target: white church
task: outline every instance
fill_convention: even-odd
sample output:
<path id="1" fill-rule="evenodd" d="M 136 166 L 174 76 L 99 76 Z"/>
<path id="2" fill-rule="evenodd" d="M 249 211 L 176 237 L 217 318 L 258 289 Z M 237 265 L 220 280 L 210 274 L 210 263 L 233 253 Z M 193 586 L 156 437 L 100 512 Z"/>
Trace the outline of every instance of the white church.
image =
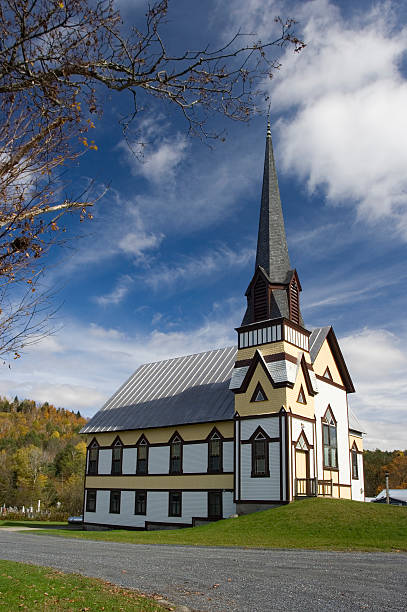
<path id="1" fill-rule="evenodd" d="M 302 319 L 300 303 L 301 284 L 296 271 L 290 265 L 270 129 L 268 125 L 255 270 L 246 292 L 247 310 L 237 333 L 237 345 L 140 366 L 82 429 L 87 441 L 84 513 L 84 524 L 135 529 L 158 529 L 184 527 L 279 506 L 300 498 L 316 496 L 364 500 L 362 428 L 348 406 L 347 395 L 355 390 L 333 329 L 329 326 L 308 330 Z"/>

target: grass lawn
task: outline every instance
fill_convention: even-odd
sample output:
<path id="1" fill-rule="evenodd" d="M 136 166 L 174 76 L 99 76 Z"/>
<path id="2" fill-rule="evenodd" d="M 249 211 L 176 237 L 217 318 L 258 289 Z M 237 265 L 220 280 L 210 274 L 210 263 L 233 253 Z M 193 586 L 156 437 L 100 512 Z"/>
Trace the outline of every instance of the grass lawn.
<path id="1" fill-rule="evenodd" d="M 67 574 L 54 570 L 20 563 L 5 561 L 0 561 L 0 609 L 10 612 L 25 610 L 33 611 L 78 610 L 97 611 L 101 610 L 115 612 L 123 611 L 148 612 L 163 612 L 164 608 L 152 600 L 136 593 L 97 579 L 86 578 L 78 575 Z"/>
<path id="2" fill-rule="evenodd" d="M 308 498 L 282 507 L 232 519 L 228 519 L 194 528 L 148 532 L 142 531 L 116 530 L 100 532 L 72 531 L 61 529 L 44 530 L 32 532 L 38 534 L 48 534 L 83 539 L 147 544 L 167 544 L 225 546 L 322 549 L 331 550 L 407 551 L 407 508 L 335 499 Z"/>

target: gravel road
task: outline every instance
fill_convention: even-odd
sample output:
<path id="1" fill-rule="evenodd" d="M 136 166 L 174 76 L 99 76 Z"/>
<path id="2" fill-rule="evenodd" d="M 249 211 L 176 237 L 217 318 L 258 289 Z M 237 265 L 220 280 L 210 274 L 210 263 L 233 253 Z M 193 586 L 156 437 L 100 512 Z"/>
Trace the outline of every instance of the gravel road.
<path id="1" fill-rule="evenodd" d="M 201 611 L 232 612 L 267 612 L 277 610 L 286 612 L 329 611 L 349 612 L 355 610 L 407 612 L 407 554 L 395 553 L 347 553 L 300 550 L 272 550 L 145 545 L 138 545 L 69 539 L 0 530 L 0 558 L 53 567 L 68 572 L 78 572 L 88 576 L 99 577 L 125 587 L 135 588 L 146 593 L 160 593 L 170 601 Z"/>

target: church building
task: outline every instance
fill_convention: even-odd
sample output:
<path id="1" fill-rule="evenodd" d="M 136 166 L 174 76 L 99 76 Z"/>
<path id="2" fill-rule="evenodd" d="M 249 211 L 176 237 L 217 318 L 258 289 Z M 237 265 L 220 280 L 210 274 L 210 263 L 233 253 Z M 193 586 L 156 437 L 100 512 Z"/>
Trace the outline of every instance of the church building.
<path id="1" fill-rule="evenodd" d="M 362 428 L 348 406 L 347 395 L 355 390 L 333 329 L 329 326 L 309 330 L 304 326 L 300 303 L 301 283 L 296 270 L 291 267 L 287 245 L 270 129 L 268 124 L 255 270 L 246 292 L 247 307 L 241 326 L 236 328 L 238 345 L 142 365 L 132 375 L 82 429 L 87 438 L 84 514 L 84 524 L 139 529 L 157 529 L 192 526 L 209 521 L 271 508 L 305 497 L 316 496 L 364 500 Z"/>

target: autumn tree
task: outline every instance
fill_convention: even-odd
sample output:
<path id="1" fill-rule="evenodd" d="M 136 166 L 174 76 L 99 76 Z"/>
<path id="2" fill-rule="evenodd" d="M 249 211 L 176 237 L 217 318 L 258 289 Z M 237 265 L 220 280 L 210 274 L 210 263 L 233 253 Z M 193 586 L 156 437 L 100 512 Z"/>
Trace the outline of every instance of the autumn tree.
<path id="1" fill-rule="evenodd" d="M 384 465 L 383 471 L 389 473 L 389 484 L 390 488 L 403 489 L 407 489 L 407 453 L 401 451 L 397 451 L 391 462 L 385 466 Z"/>
<path id="2" fill-rule="evenodd" d="M 101 112 L 106 91 L 129 94 L 128 116 L 124 128 L 142 111 L 144 102 L 152 97 L 179 110 L 185 119 L 188 130 L 203 137 L 216 137 L 207 119 L 215 113 L 246 122 L 254 113 L 259 100 L 259 86 L 279 65 L 273 50 L 289 45 L 297 52 L 304 46 L 293 32 L 294 21 L 275 19 L 279 33 L 274 40 L 262 42 L 240 32 L 217 49 L 206 46 L 199 49 L 178 51 L 168 47 L 162 35 L 162 26 L 168 11 L 168 0 L 160 0 L 148 8 L 144 23 L 126 29 L 112 0 L 12 0 L 0 4 L 0 252 L 0 356 L 18 350 L 30 340 L 34 341 L 46 331 L 48 295 L 40 293 L 36 286 L 41 275 L 43 258 L 51 246 L 62 239 L 64 214 L 75 212 L 85 219 L 100 195 L 89 187 L 82 193 L 64 196 L 64 169 L 86 152 L 98 149 L 90 134 Z"/>

